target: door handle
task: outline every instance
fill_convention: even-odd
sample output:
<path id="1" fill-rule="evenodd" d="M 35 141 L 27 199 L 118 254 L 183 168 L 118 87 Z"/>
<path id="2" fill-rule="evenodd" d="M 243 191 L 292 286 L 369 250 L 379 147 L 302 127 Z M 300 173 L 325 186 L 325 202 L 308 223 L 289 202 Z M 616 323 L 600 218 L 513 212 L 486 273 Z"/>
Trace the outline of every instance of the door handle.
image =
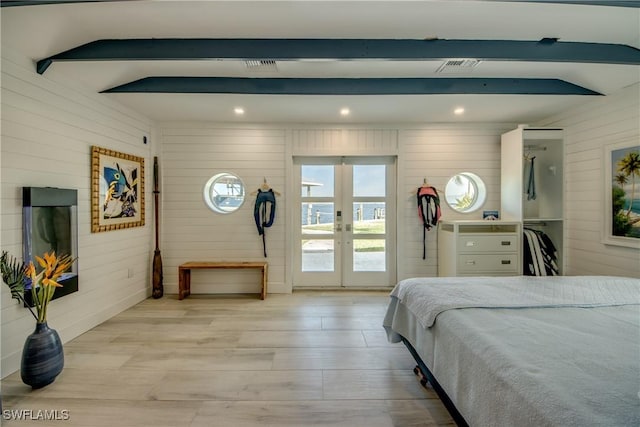
<path id="1" fill-rule="evenodd" d="M 350 232 L 351 230 L 351 224 L 345 224 L 345 231 Z"/>
<path id="2" fill-rule="evenodd" d="M 337 232 L 341 232 L 342 230 L 342 225 L 338 223 L 338 225 L 337 223 L 335 229 Z"/>

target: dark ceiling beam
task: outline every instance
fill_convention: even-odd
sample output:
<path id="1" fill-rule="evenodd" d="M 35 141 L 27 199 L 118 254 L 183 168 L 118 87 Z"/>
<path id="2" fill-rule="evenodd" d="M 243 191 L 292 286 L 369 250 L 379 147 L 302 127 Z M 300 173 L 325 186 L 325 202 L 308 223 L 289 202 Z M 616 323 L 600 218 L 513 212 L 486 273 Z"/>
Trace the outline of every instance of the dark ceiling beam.
<path id="1" fill-rule="evenodd" d="M 640 0 L 474 0 L 477 1 L 498 1 L 503 2 L 526 3 L 536 3 L 559 4 L 579 5 L 602 6 L 625 7 L 636 8 L 640 8 Z"/>
<path id="2" fill-rule="evenodd" d="M 425 40 L 403 39 L 129 39 L 97 40 L 38 61 L 36 65 L 37 72 L 42 75 L 54 61 L 114 61 L 159 60 L 272 60 L 286 61 L 319 59 L 336 60 L 443 60 L 451 58 L 471 58 L 488 61 L 578 62 L 640 65 L 640 50 L 627 45 L 577 42 L 562 42 L 552 38 L 539 41 L 493 40 L 451 40 L 433 39 Z"/>
<path id="3" fill-rule="evenodd" d="M 148 77 L 102 91 L 102 93 L 166 93 L 251 94 L 292 95 L 420 95 L 483 94 L 568 95 L 602 95 L 588 89 L 557 79 L 484 78 L 238 78 L 216 77 Z"/>
<path id="4" fill-rule="evenodd" d="M 34 6 L 47 5 L 63 4 L 74 3 L 93 3 L 116 2 L 137 1 L 139 0 L 0 0 L 0 6 L 3 7 Z"/>

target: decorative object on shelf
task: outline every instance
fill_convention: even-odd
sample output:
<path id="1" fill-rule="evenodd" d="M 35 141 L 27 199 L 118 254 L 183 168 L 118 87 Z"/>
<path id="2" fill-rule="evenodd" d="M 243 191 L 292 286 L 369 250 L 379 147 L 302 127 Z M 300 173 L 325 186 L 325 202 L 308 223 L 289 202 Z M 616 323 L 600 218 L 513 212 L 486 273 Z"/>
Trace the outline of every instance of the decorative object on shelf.
<path id="1" fill-rule="evenodd" d="M 140 226 L 144 226 L 145 222 L 144 176 L 144 158 L 123 153 L 99 147 L 93 145 L 91 164 L 91 232 L 100 232 Z"/>
<path id="2" fill-rule="evenodd" d="M 158 158 L 154 156 L 154 167 L 153 171 L 154 183 L 154 198 L 155 203 L 154 207 L 155 219 L 155 247 L 153 261 L 152 284 L 152 297 L 156 299 L 163 297 L 163 277 L 161 253 L 159 247 L 159 175 Z"/>
<path id="3" fill-rule="evenodd" d="M 21 365 L 21 377 L 24 383 L 35 388 L 41 388 L 53 382 L 64 366 L 64 356 L 62 343 L 56 331 L 47 325 L 47 310 L 56 287 L 62 286 L 57 282 L 72 265 L 75 260 L 68 255 L 57 256 L 54 251 L 46 253 L 41 257 L 35 257 L 40 267 L 40 270 L 31 262 L 27 265 L 18 261 L 7 253 L 3 252 L 0 258 L 0 271 L 4 282 L 10 289 L 12 297 L 22 302 L 29 310 L 36 321 L 36 327 L 34 332 L 28 336 L 23 349 Z M 24 297 L 25 290 L 29 291 L 35 311 L 25 302 Z"/>
<path id="4" fill-rule="evenodd" d="M 486 220 L 498 220 L 499 218 L 499 211 L 497 210 L 487 210 L 483 211 L 483 219 Z"/>
<path id="5" fill-rule="evenodd" d="M 605 192 L 606 196 L 605 211 L 605 224 L 603 234 L 603 243 L 614 245 L 640 248 L 640 146 L 636 142 L 630 142 L 613 144 L 605 147 Z"/>

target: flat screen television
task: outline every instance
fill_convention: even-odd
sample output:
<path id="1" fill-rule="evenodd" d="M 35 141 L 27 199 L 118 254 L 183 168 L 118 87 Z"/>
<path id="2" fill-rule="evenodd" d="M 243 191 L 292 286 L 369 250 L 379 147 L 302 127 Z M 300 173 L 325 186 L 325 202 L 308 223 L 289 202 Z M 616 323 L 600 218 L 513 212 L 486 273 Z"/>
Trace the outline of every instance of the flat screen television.
<path id="1" fill-rule="evenodd" d="M 23 259 L 26 264 L 33 262 L 38 272 L 42 270 L 35 257 L 36 256 L 42 257 L 44 253 L 54 251 L 59 255 L 68 254 L 75 260 L 70 268 L 58 281 L 61 286 L 56 288 L 53 299 L 61 297 L 78 291 L 77 230 L 77 190 L 46 187 L 23 187 Z M 32 305 L 31 292 L 26 290 L 25 297 L 27 304 Z"/>

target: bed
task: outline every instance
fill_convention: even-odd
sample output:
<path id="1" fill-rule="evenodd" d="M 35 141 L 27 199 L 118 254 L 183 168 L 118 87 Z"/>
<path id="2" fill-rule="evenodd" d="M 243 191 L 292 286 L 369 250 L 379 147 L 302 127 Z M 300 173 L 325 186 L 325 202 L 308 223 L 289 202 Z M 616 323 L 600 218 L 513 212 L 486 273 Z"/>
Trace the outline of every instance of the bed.
<path id="1" fill-rule="evenodd" d="M 640 426 L 640 279 L 597 276 L 520 277 L 415 278 L 400 281 L 393 290 L 383 325 L 391 342 L 404 342 L 431 380 L 459 425 L 484 426 Z"/>

